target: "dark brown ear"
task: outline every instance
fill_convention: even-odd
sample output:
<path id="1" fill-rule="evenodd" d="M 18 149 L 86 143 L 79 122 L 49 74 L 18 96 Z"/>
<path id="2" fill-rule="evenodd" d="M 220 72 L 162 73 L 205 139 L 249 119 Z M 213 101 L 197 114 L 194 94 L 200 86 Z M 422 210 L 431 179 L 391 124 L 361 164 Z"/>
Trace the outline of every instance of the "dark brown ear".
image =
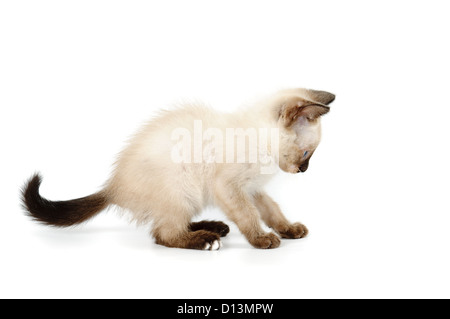
<path id="1" fill-rule="evenodd" d="M 309 96 L 307 97 L 313 101 L 314 101 L 318 102 L 322 104 L 327 105 L 334 101 L 335 99 L 335 95 L 331 93 L 325 91 L 311 90 L 307 90 Z"/>
<path id="2" fill-rule="evenodd" d="M 279 116 L 280 119 L 287 128 L 294 124 L 297 119 L 301 117 L 304 117 L 310 121 L 312 121 L 325 114 L 329 112 L 330 108 L 326 105 L 316 102 L 310 101 L 299 97 L 290 98 L 286 103 L 281 106 Z"/>

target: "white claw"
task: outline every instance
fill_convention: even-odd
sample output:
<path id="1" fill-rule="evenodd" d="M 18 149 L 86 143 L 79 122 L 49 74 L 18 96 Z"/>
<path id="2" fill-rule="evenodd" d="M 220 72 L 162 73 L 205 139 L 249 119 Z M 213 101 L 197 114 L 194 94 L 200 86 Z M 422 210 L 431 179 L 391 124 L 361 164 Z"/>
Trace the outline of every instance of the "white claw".
<path id="1" fill-rule="evenodd" d="M 205 248 L 204 246 L 203 250 L 210 250 L 211 246 L 209 243 L 206 243 Z"/>
<path id="2" fill-rule="evenodd" d="M 221 241 L 217 240 L 215 240 L 212 245 L 211 248 L 211 250 L 218 250 L 221 246 Z"/>

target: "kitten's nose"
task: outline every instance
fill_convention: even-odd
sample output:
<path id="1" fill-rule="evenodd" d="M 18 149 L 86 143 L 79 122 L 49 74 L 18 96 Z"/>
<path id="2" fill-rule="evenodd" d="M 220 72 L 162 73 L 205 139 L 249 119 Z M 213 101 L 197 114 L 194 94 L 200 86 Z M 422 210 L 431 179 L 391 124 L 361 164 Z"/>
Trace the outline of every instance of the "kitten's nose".
<path id="1" fill-rule="evenodd" d="M 302 173 L 306 171 L 308 169 L 309 163 L 310 162 L 306 162 L 302 164 L 299 168 L 298 172 L 302 172 Z"/>

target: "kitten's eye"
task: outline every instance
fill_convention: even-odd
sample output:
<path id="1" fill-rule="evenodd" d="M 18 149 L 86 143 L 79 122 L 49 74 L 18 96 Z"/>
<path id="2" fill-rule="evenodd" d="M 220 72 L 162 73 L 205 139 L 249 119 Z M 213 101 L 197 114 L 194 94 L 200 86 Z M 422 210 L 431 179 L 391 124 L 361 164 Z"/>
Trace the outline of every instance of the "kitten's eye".
<path id="1" fill-rule="evenodd" d="M 308 155 L 308 151 L 305 151 L 303 155 L 303 157 L 306 157 Z"/>

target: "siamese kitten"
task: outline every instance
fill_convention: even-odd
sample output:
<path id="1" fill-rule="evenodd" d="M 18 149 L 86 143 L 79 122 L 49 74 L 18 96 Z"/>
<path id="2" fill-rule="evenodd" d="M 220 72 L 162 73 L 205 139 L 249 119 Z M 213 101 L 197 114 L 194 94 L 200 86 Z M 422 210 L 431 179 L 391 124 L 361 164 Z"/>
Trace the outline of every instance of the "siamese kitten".
<path id="1" fill-rule="evenodd" d="M 193 217 L 199 214 L 205 206 L 216 205 L 234 222 L 250 244 L 257 248 L 277 248 L 280 244 L 280 238 L 304 238 L 309 232 L 302 223 L 292 223 L 287 220 L 276 203 L 263 190 L 263 186 L 278 169 L 291 173 L 305 172 L 321 138 L 321 127 L 320 118 L 329 111 L 329 105 L 336 97 L 329 92 L 301 89 L 290 89 L 281 91 L 245 109 L 232 114 L 219 113 L 200 104 L 183 106 L 171 111 L 164 111 L 135 134 L 125 149 L 120 153 L 111 176 L 101 191 L 82 198 L 65 201 L 50 201 L 38 194 L 42 176 L 35 174 L 25 185 L 22 191 L 22 201 L 28 215 L 44 224 L 62 227 L 70 226 L 84 222 L 111 205 L 116 205 L 130 212 L 137 223 L 152 223 L 152 234 L 157 244 L 172 247 L 206 250 L 218 250 L 221 246 L 220 238 L 227 235 L 229 227 L 221 221 L 192 222 Z M 274 232 L 266 232 L 261 226 L 261 220 Z"/>

